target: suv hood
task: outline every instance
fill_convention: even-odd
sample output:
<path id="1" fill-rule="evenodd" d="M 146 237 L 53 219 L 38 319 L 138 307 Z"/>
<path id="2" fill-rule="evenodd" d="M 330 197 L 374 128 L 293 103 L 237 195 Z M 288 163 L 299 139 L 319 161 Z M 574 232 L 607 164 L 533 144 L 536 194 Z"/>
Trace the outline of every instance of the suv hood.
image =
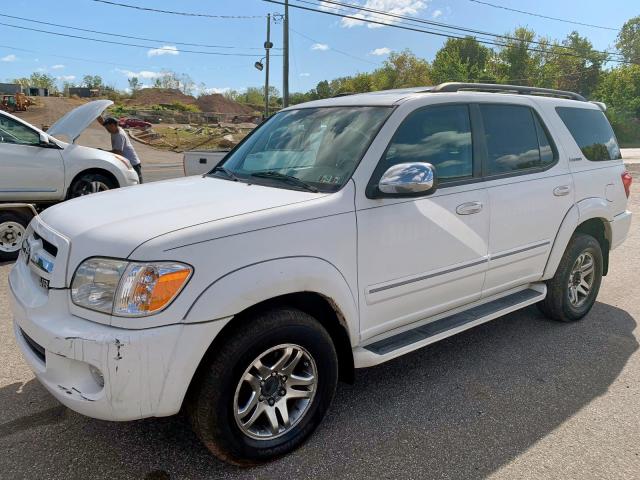
<path id="1" fill-rule="evenodd" d="M 111 105 L 114 103 L 110 100 L 96 100 L 80 106 L 68 112 L 58 120 L 48 129 L 47 134 L 56 137 L 62 135 L 67 137 L 72 144 L 87 127 Z"/>
<path id="2" fill-rule="evenodd" d="M 71 257 L 68 265 L 72 270 L 81 261 L 91 256 L 101 256 L 126 258 L 141 244 L 156 237 L 190 227 L 212 223 L 225 222 L 237 229 L 251 228 L 243 224 L 243 219 L 252 214 L 320 198 L 324 194 L 254 185 L 207 177 L 188 177 L 113 190 L 74 199 L 46 209 L 40 216 L 42 221 L 71 242 Z"/>

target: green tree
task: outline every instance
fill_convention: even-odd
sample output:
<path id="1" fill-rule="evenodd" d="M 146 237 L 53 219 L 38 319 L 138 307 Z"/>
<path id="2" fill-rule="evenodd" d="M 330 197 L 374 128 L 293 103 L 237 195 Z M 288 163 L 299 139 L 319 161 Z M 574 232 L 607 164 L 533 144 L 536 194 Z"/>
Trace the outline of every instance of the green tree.
<path id="1" fill-rule="evenodd" d="M 100 75 L 85 75 L 82 81 L 82 85 L 88 88 L 93 89 L 100 89 L 104 87 L 103 81 Z"/>
<path id="2" fill-rule="evenodd" d="M 142 87 L 142 85 L 138 78 L 134 76 L 128 79 L 129 88 L 130 88 L 132 93 L 136 92 L 138 90 Z"/>
<path id="3" fill-rule="evenodd" d="M 498 58 L 494 65 L 496 76 L 501 83 L 522 84 L 526 85 L 533 83 L 531 80 L 537 78 L 539 73 L 540 59 L 533 56 L 530 51 L 532 47 L 532 42 L 535 38 L 535 32 L 526 28 L 520 27 L 513 32 L 507 35 L 509 38 L 504 39 L 504 45 L 500 50 L 498 54 Z"/>
<path id="4" fill-rule="evenodd" d="M 640 63 L 640 16 L 636 16 L 625 23 L 618 34 L 616 46 L 627 62 Z"/>
<path id="5" fill-rule="evenodd" d="M 431 76 L 435 84 L 451 81 L 476 82 L 491 82 L 495 81 L 495 75 L 487 69 L 494 55 L 492 50 L 482 45 L 474 37 L 467 37 L 463 39 L 448 39 L 444 46 L 437 52 L 431 68 Z"/>
<path id="6" fill-rule="evenodd" d="M 30 76 L 28 80 L 28 86 L 40 88 L 45 88 L 52 92 L 57 91 L 56 83 L 56 79 L 52 76 L 45 73 L 37 72 L 33 72 Z"/>

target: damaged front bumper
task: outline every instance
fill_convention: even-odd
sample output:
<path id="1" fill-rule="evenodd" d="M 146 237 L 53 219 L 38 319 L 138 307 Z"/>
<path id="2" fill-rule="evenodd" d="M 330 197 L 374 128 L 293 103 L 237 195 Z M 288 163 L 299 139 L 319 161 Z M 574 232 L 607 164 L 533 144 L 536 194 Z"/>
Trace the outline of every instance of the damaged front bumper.
<path id="1" fill-rule="evenodd" d="M 54 397 L 71 409 L 82 414 L 99 419 L 123 421 L 155 416 L 167 416 L 178 412 L 196 368 L 213 339 L 227 322 L 221 321 L 193 325 L 181 324 L 138 330 L 117 328 L 82 319 L 69 313 L 69 291 L 65 289 L 48 290 L 46 303 L 34 302 L 28 292 L 15 291 L 25 286 L 25 282 L 20 281 L 21 267 L 16 264 L 9 277 L 10 294 L 14 316 L 14 327 L 16 340 L 24 356 L 39 380 Z"/>

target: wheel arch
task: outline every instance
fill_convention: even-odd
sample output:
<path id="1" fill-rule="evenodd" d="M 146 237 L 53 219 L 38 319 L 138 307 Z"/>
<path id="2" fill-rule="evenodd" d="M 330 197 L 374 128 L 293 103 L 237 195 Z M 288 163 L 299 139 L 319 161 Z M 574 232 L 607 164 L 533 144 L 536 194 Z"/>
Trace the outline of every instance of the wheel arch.
<path id="1" fill-rule="evenodd" d="M 81 177 L 88 174 L 100 174 L 105 176 L 114 182 L 115 188 L 120 188 L 120 183 L 117 177 L 113 173 L 106 169 L 98 167 L 94 167 L 88 169 L 82 170 L 75 175 L 69 183 L 67 189 L 66 194 L 66 198 L 69 198 L 70 193 L 72 187 L 77 180 Z"/>
<path id="2" fill-rule="evenodd" d="M 554 276 L 563 255 L 573 235 L 578 232 L 588 234 L 594 237 L 600 244 L 603 256 L 603 275 L 607 275 L 612 232 L 610 224 L 611 216 L 606 200 L 599 198 L 589 198 L 575 204 L 566 214 L 555 238 L 543 275 L 543 280 L 549 279 Z"/>

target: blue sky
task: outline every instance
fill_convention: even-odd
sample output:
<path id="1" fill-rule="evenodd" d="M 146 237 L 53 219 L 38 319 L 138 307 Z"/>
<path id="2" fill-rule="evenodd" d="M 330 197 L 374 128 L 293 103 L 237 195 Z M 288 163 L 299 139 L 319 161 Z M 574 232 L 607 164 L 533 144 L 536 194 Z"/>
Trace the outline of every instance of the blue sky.
<path id="1" fill-rule="evenodd" d="M 128 77 L 136 73 L 147 84 L 163 69 L 189 74 L 197 83 L 203 82 L 208 89 L 242 88 L 261 85 L 265 77 L 252 66 L 263 55 L 266 19 L 217 19 L 179 16 L 134 10 L 85 0 L 51 2 L 43 0 L 11 0 L 12 9 L 3 9 L 0 13 L 93 30 L 165 40 L 161 42 L 134 41 L 36 24 L 0 16 L 0 23 L 9 24 L 124 42 L 143 44 L 145 48 L 111 45 L 0 26 L 0 81 L 28 75 L 35 71 L 46 72 L 58 78 L 80 80 L 84 74 L 100 75 L 109 84 L 125 89 Z M 388 28 L 369 28 L 363 25 L 350 25 L 334 17 L 291 8 L 291 62 L 290 87 L 292 91 L 306 91 L 315 86 L 318 81 L 371 70 L 382 64 L 388 51 L 408 49 L 430 61 L 443 43 L 444 38 Z M 357 3 L 388 11 L 394 7 L 415 16 L 497 33 L 505 33 L 519 26 L 526 26 L 551 38 L 562 38 L 575 29 L 589 38 L 597 49 L 610 49 L 615 42 L 616 31 L 578 26 L 488 7 L 468 0 L 342 0 L 347 3 Z M 640 13 L 639 0 L 611 0 L 605 4 L 598 0 L 539 0 L 535 2 L 511 0 L 487 0 L 492 3 L 576 21 L 618 28 L 628 19 Z M 281 6 L 257 0 L 183 0 L 179 2 L 164 0 L 124 0 L 120 2 L 162 9 L 222 15 L 265 16 L 282 10 Z M 272 63 L 272 83 L 281 89 L 282 75 L 282 58 L 274 57 Z M 183 49 L 244 54 L 248 56 L 222 56 L 187 53 Z M 272 39 L 276 48 L 282 46 L 282 25 L 273 24 Z M 230 46 L 237 48 L 184 47 L 175 42 Z"/>

